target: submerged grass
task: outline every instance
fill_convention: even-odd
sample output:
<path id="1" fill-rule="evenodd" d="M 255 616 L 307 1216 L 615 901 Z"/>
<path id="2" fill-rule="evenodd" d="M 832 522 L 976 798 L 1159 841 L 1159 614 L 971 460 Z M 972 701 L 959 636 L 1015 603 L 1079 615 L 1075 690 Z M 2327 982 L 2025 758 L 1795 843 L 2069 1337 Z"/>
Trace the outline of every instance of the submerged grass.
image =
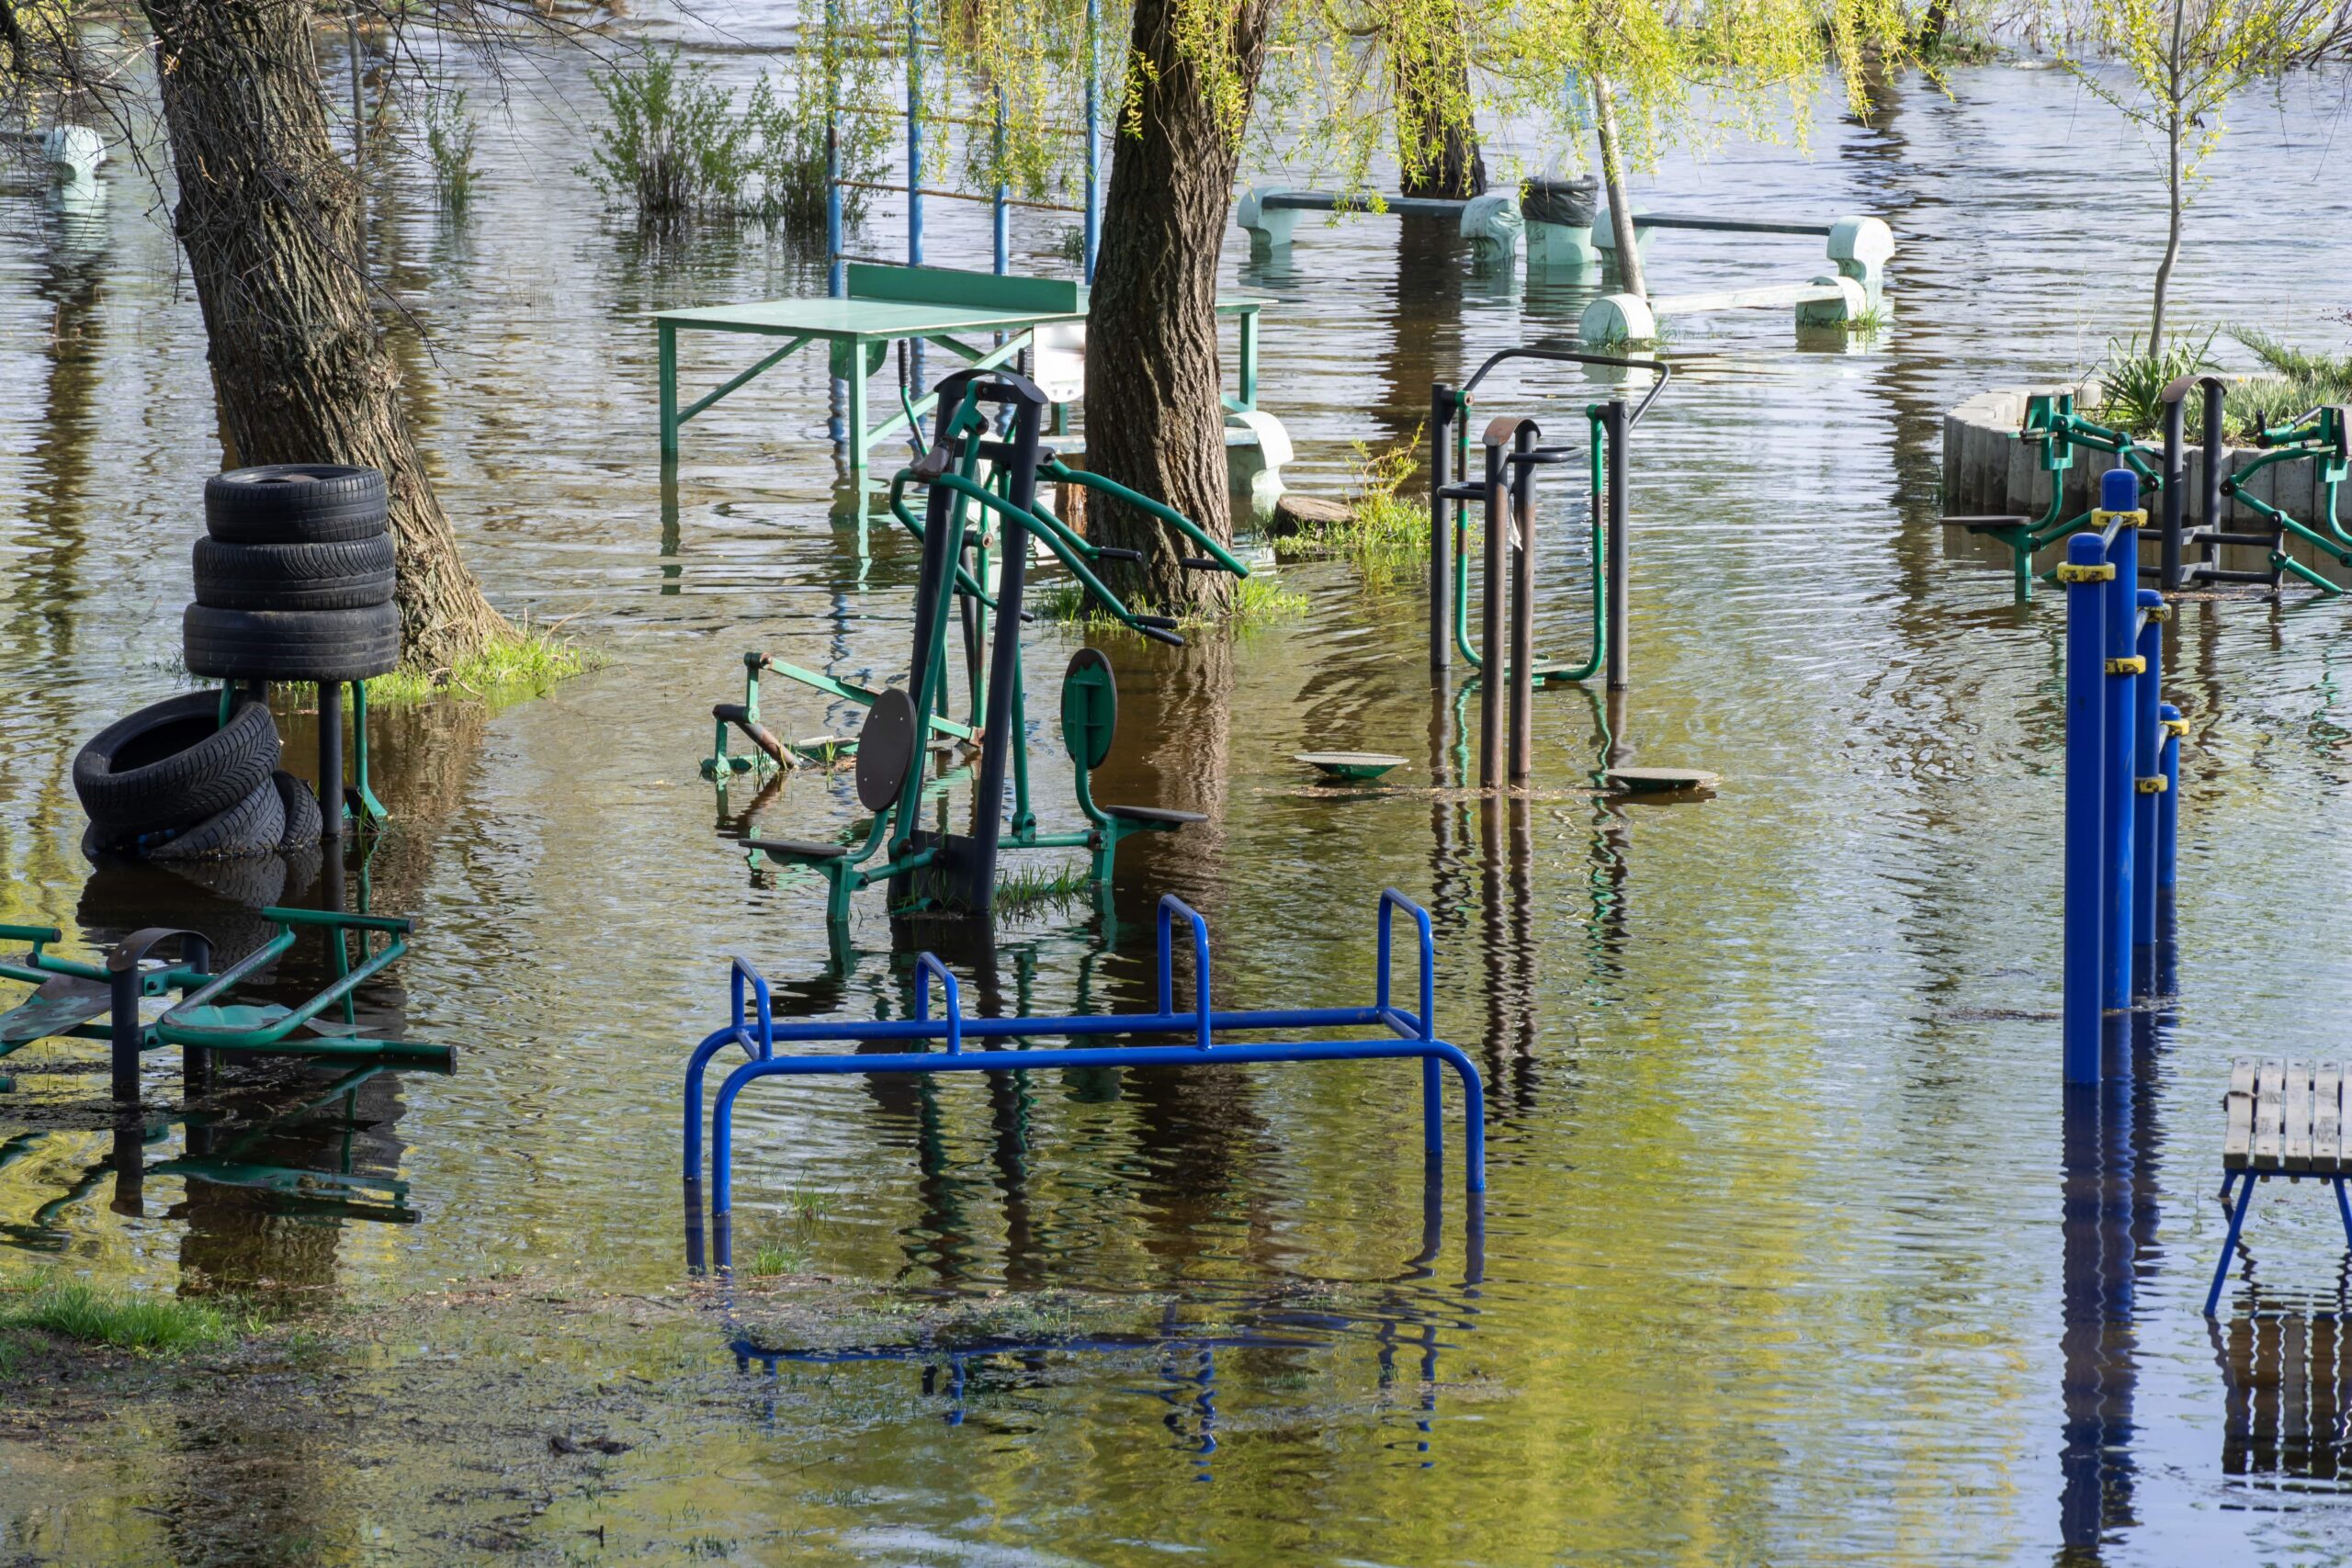
<path id="1" fill-rule="evenodd" d="M 511 637 L 502 638 L 471 657 L 435 671 L 400 670 L 367 682 L 368 703 L 379 705 L 415 705 L 455 694 L 495 703 L 542 695 L 559 682 L 602 666 L 606 660 L 600 652 L 561 634 L 561 624 L 535 628 L 526 618 Z"/>
<path id="2" fill-rule="evenodd" d="M 1385 451 L 1376 452 L 1362 442 L 1355 443 L 1349 517 L 1345 521 L 1312 522 L 1276 543 L 1279 553 L 1294 558 L 1345 558 L 1356 564 L 1368 589 L 1381 590 L 1393 584 L 1401 570 L 1425 561 L 1430 548 L 1430 517 L 1427 506 L 1405 500 L 1399 492 L 1416 470 L 1423 430 L 1417 428 L 1412 436 Z"/>
<path id="3" fill-rule="evenodd" d="M 236 1337 L 246 1325 L 243 1319 L 210 1303 L 94 1286 L 83 1280 L 52 1278 L 0 1282 L 0 1374 L 23 1359 L 33 1343 L 24 1330 L 45 1332 L 81 1343 L 148 1354 L 172 1354 L 220 1345 Z"/>
<path id="4" fill-rule="evenodd" d="M 1310 604 L 1306 595 L 1283 589 L 1272 570 L 1256 566 L 1250 576 L 1234 581 L 1227 623 L 1245 627 L 1304 613 Z M 1025 606 L 1040 619 L 1081 626 L 1091 631 L 1125 631 L 1129 630 L 1097 604 L 1089 591 L 1074 581 L 1063 580 L 1044 586 Z M 1182 628 L 1199 629 L 1214 624 L 1209 617 L 1189 612 L 1176 617 Z M 1133 606 L 1141 614 L 1167 614 L 1148 602 Z"/>

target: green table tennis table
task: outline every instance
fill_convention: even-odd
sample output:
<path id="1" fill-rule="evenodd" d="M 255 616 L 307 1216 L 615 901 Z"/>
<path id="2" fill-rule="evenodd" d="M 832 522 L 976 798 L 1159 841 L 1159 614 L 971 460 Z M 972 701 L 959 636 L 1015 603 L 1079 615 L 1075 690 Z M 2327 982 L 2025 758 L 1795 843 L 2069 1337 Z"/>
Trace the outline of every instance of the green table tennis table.
<path id="1" fill-rule="evenodd" d="M 867 379 L 884 367 L 892 342 L 912 340 L 936 344 L 981 369 L 1013 362 L 1042 326 L 1085 321 L 1089 289 L 1076 282 L 939 268 L 850 264 L 846 269 L 847 297 L 819 297 L 657 312 L 662 455 L 664 463 L 676 460 L 680 427 L 809 344 L 823 343 L 829 348 L 831 376 L 847 382 L 845 444 L 854 473 L 863 477 L 873 446 L 904 431 L 907 416 L 899 411 L 873 424 L 867 406 Z M 684 332 L 735 333 L 783 339 L 781 345 L 714 389 L 681 408 L 678 396 L 677 342 Z M 1223 398 L 1228 410 L 1254 410 L 1258 378 L 1258 315 L 1262 299 L 1219 298 L 1217 313 L 1238 317 L 1238 395 Z M 926 394 L 912 402 L 918 418 L 933 407 L 935 399 Z M 979 342 L 1001 334 L 1002 344 Z"/>

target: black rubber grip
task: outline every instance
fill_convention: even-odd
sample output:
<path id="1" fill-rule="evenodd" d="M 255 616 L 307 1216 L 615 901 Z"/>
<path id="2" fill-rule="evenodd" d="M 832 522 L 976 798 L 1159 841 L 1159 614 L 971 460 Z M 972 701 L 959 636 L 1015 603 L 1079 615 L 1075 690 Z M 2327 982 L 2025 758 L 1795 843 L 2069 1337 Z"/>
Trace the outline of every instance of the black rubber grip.
<path id="1" fill-rule="evenodd" d="M 1167 630 L 1156 626 L 1143 625 L 1138 627 L 1140 634 L 1150 639 L 1173 647 L 1181 648 L 1186 646 L 1184 639 L 1171 630 Z"/>
<path id="2" fill-rule="evenodd" d="M 1485 499 L 1487 487 L 1483 483 L 1464 481 L 1441 487 L 1437 493 L 1441 499 L 1465 501 L 1479 501 Z"/>
<path id="3" fill-rule="evenodd" d="M 1148 615 L 1137 615 L 1133 617 L 1138 627 L 1172 628 L 1178 625 L 1177 621 L 1170 617 Z"/>
<path id="4" fill-rule="evenodd" d="M 1097 547 L 1096 557 L 1102 559 L 1140 563 L 1145 559 L 1143 553 L 1135 549 L 1109 547 Z"/>
<path id="5" fill-rule="evenodd" d="M 1189 570 L 1227 570 L 1223 562 L 1211 558 L 1194 557 L 1180 558 L 1180 565 Z"/>

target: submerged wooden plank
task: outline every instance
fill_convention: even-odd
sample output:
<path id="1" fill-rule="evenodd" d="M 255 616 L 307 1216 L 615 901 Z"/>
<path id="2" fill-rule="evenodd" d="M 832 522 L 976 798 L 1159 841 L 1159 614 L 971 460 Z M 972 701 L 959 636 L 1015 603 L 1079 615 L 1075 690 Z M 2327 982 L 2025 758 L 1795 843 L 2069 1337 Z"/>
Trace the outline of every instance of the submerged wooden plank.
<path id="1" fill-rule="evenodd" d="M 2223 1161 L 2225 1169 L 2244 1168 L 2251 1162 L 2257 1065 L 2253 1058 L 2239 1058 L 2233 1063 L 2229 1089 L 2225 1099 L 2226 1128 Z"/>
<path id="2" fill-rule="evenodd" d="M 2284 1063 L 2277 1058 L 2263 1062 L 2257 1080 L 2255 1129 L 2252 1163 L 2256 1169 L 2280 1169 L 2283 1158 L 2284 1094 Z"/>

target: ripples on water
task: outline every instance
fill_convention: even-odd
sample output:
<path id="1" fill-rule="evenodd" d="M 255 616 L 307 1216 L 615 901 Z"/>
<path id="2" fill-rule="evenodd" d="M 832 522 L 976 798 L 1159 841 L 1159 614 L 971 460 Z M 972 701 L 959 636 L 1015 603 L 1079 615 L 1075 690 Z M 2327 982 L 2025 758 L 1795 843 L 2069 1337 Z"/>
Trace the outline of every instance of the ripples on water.
<path id="1" fill-rule="evenodd" d="M 2100 1143 L 2064 1155 L 2056 1077 L 2058 615 L 2011 606 L 1997 563 L 1965 559 L 1934 525 L 1940 412 L 1973 389 L 2077 371 L 2136 321 L 2162 214 L 2125 132 L 2054 73 L 1961 72 L 1949 99 L 1906 84 L 1878 127 L 1817 126 L 1815 158 L 1742 149 L 1659 175 L 1657 208 L 1879 211 L 1898 231 L 1891 326 L 1858 353 L 1801 351 L 1778 312 L 1689 322 L 1671 346 L 1684 366 L 1636 448 L 1633 694 L 1611 728 L 1632 758 L 1724 773 L 1708 805 L 1619 808 L 1577 796 L 1609 716 L 1577 691 L 1539 698 L 1539 798 L 1502 815 L 1413 792 L 1455 766 L 1420 663 L 1413 584 L 1367 592 L 1343 564 L 1288 568 L 1309 613 L 1178 655 L 1120 640 L 1124 727 L 1102 795 L 1201 807 L 1211 826 L 1124 852 L 1113 936 L 1078 911 L 1012 921 L 971 989 L 984 1009 L 1136 1006 L 1148 991 L 1149 900 L 1171 889 L 1209 914 L 1229 1005 L 1334 1000 L 1370 987 L 1372 899 L 1395 883 L 1437 914 L 1440 1026 L 1481 1060 L 1494 1115 L 1483 1260 L 1466 1255 L 1458 1190 L 1424 1211 L 1409 1083 L 1385 1067 L 944 1085 L 808 1081 L 746 1102 L 742 1223 L 783 1224 L 791 1193 L 820 1195 L 815 1268 L 959 1290 L 1054 1286 L 1137 1293 L 1136 1335 L 1220 1322 L 1242 1342 L 777 1372 L 934 1393 L 928 1416 L 869 1432 L 863 1513 L 793 1468 L 786 1429 L 725 1448 L 772 1490 L 751 1531 L 796 1518 L 848 1555 L 1148 1558 L 1152 1545 L 1385 1560 L 2010 1561 L 2101 1538 L 2115 1561 L 2324 1560 L 2340 1542 L 2341 1393 L 2279 1369 L 2320 1365 L 2345 1281 L 2334 1216 L 2306 1190 L 2263 1204 L 2254 1243 L 2268 1319 L 2211 1339 L 2195 1309 L 2217 1244 L 2218 1095 L 2233 1052 L 2339 1052 L 2352 977 L 2342 946 L 2346 609 L 2188 605 L 2168 652 L 2194 725 L 2184 788 L 2181 995 Z M 306 1223 L 158 1177 L 139 1216 L 116 1212 L 88 1077 L 31 1070 L 0 1133 L 0 1244 L 120 1278 L 330 1286 L 355 1298 L 522 1265 L 645 1287 L 674 1278 L 677 1064 L 720 1009 L 723 949 L 750 949 L 807 1013 L 905 1006 L 888 928 L 863 899 L 848 972 L 830 969 L 815 891 L 729 847 L 749 828 L 816 838 L 855 815 L 845 781 L 805 775 L 718 806 L 693 767 L 747 647 L 869 681 L 896 675 L 912 552 L 877 526 L 864 567 L 820 433 L 826 389 L 808 357 L 690 425 L 675 510 L 656 484 L 650 310 L 818 290 L 816 268 L 758 233 L 655 243 L 600 219 L 570 164 L 574 134 L 526 99 L 485 125 L 486 190 L 462 227 L 435 217 L 413 170 L 378 194 L 377 263 L 434 345 L 401 333 L 414 421 L 479 571 L 501 604 L 588 629 L 616 665 L 523 706 L 387 721 L 382 774 L 401 824 L 368 872 L 375 908 L 415 913 L 422 937 L 379 1014 L 468 1048 L 456 1076 L 375 1080 L 357 1168 L 409 1183 L 412 1224 Z M 124 164 L 108 212 L 67 220 L 25 193 L 0 198 L 0 840 L 8 916 L 103 930 L 155 889 L 86 884 L 67 767 L 83 736 L 170 690 L 201 475 L 217 462 L 200 321 Z M 1353 443 L 1409 436 L 1429 394 L 1498 345 L 1571 333 L 1581 293 L 1469 278 L 1451 238 L 1371 220 L 1303 231 L 1286 268 L 1253 268 L 1230 235 L 1227 281 L 1270 293 L 1262 397 L 1297 439 L 1303 488 L 1340 486 Z M 2345 84 L 2295 83 L 2285 121 L 2251 114 L 2214 163 L 2216 192 L 2256 183 L 2299 242 L 2199 207 L 2177 291 L 2189 319 L 2241 317 L 2329 347 L 2352 213 L 2324 175 Z M 1664 234 L 1651 264 L 1662 292 L 1819 270 L 1814 241 L 1729 245 Z M 1315 746 L 1407 752 L 1406 790 L 1342 801 L 1302 790 L 1287 755 Z M 1581 647 L 1579 544 L 1564 507 L 1544 536 L 1547 649 Z M 1598 388 L 1531 370 L 1488 384 L 1566 430 Z M 933 204 L 933 259 L 985 257 L 984 209 Z M 1039 802 L 1067 817 L 1068 780 L 1041 701 Z M 1021 265 L 1046 266 L 1053 221 L 1015 214 Z M 847 724 L 774 687 L 793 733 Z M 1057 670 L 1074 637 L 1039 626 L 1032 663 Z M 695 344 L 687 378 L 709 386 L 725 361 Z"/>

